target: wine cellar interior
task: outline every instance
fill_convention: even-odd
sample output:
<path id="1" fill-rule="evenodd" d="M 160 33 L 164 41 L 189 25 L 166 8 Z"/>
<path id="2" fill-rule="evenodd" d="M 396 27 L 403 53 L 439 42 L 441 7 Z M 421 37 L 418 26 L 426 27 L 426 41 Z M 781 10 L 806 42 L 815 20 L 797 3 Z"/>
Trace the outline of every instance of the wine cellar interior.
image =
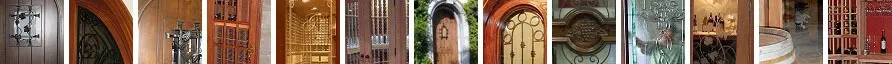
<path id="1" fill-rule="evenodd" d="M 59 64 L 63 62 L 62 49 L 63 45 L 62 36 L 62 21 L 63 15 L 61 15 L 62 11 L 62 1 L 46 0 L 5 0 L 0 2 L 0 9 L 3 9 L 3 13 L 0 14 L 6 17 L 0 18 L 1 22 L 0 23 L 0 31 L 3 35 L 0 40 L 2 47 L 0 47 L 0 59 L 6 59 L 4 60 L 0 60 L 0 62 L 15 64 Z"/>
<path id="2" fill-rule="evenodd" d="M 752 4 L 752 0 L 731 0 L 723 1 L 701 0 L 692 0 L 691 13 L 691 33 L 692 43 L 690 43 L 691 47 L 692 64 L 735 64 L 733 63 L 742 64 L 749 64 L 753 63 L 753 50 L 752 46 L 753 42 L 753 22 L 753 11 L 739 11 L 742 10 L 753 10 Z"/>
<path id="3" fill-rule="evenodd" d="M 828 49 L 823 49 L 828 51 L 828 63 L 833 64 L 844 64 L 867 63 L 892 63 L 888 58 L 892 58 L 892 56 L 886 55 L 888 45 L 885 41 L 888 36 L 888 32 L 885 30 L 892 30 L 892 28 L 887 27 L 891 23 L 885 21 L 892 17 L 888 11 L 891 1 L 879 0 L 831 0 L 829 2 L 828 13 L 828 31 Z"/>
<path id="4" fill-rule="evenodd" d="M 760 63 L 776 63 L 783 64 L 787 63 L 800 64 L 810 64 L 821 63 L 825 60 L 820 59 L 825 52 L 822 51 L 824 45 L 820 45 L 823 39 L 821 35 L 823 32 L 821 27 L 824 22 L 821 18 L 821 1 L 797 0 L 760 0 L 760 7 L 761 9 L 758 17 L 760 17 L 758 26 L 759 34 L 758 32 L 759 39 L 758 48 L 760 49 L 758 54 Z"/>
<path id="5" fill-rule="evenodd" d="M 277 29 L 282 30 L 277 34 L 284 35 L 278 38 L 277 47 L 279 52 L 277 52 L 277 60 L 286 64 L 338 64 L 339 62 L 339 50 L 339 33 L 338 10 L 338 0 L 331 1 L 327 0 L 322 1 L 318 0 L 309 1 L 283 0 L 277 0 L 280 2 L 277 17 L 281 21 L 276 21 L 280 24 Z"/>

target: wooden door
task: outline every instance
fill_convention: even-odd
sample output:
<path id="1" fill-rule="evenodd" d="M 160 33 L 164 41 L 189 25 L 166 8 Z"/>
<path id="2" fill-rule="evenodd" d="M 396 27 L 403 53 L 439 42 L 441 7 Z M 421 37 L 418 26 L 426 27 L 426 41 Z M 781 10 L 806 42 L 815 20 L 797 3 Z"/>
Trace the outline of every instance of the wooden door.
<path id="1" fill-rule="evenodd" d="M 440 12 L 441 16 L 439 18 L 435 18 L 437 23 L 434 29 L 435 32 L 434 39 L 436 47 L 435 52 L 436 56 L 435 60 L 437 64 L 457 64 L 459 63 L 458 56 L 458 30 L 456 19 L 452 13 L 448 12 L 442 13 L 444 12 Z"/>

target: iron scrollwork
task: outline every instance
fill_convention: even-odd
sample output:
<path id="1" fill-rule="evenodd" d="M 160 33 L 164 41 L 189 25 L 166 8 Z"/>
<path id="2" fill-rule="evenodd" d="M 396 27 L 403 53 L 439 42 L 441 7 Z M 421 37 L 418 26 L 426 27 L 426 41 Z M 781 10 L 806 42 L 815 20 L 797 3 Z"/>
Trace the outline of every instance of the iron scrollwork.
<path id="1" fill-rule="evenodd" d="M 544 56 L 545 35 L 544 31 L 545 27 L 544 23 L 541 21 L 544 21 L 539 13 L 535 12 L 533 7 L 525 7 L 523 6 L 519 8 L 514 8 L 513 11 L 508 13 L 508 16 L 503 19 L 505 26 L 503 27 L 501 36 L 503 53 L 502 56 L 503 63 L 515 63 L 519 62 L 524 63 L 537 63 L 536 61 L 542 61 L 538 63 L 540 63 L 545 61 Z M 526 60 L 530 58 L 534 60 Z"/>
<path id="2" fill-rule="evenodd" d="M 200 25 L 202 24 L 196 23 L 194 24 L 192 30 L 187 29 L 183 29 L 183 21 L 177 21 L 177 28 L 172 31 L 173 32 L 167 33 L 167 38 L 172 39 L 172 46 L 173 56 L 172 63 L 175 64 L 199 64 L 202 54 L 199 53 L 203 52 L 199 49 L 201 44 L 199 40 L 202 36 L 199 34 L 201 34 L 201 30 Z"/>
<path id="3" fill-rule="evenodd" d="M 34 29 L 36 23 L 41 22 L 35 18 L 39 18 L 41 14 L 37 12 L 39 7 L 30 5 L 10 5 L 10 7 L 15 9 L 11 15 L 10 16 L 12 20 L 13 24 L 13 33 L 9 37 L 13 38 L 15 42 L 14 41 L 13 47 L 41 47 L 39 46 L 43 44 L 35 43 L 33 42 L 40 38 L 40 34 Z"/>
<path id="4" fill-rule="evenodd" d="M 124 61 L 116 42 L 114 38 L 99 17 L 89 10 L 82 7 L 78 7 L 79 10 L 78 13 L 79 14 L 77 19 L 78 21 L 77 42 L 77 63 L 82 64 L 120 64 Z"/>

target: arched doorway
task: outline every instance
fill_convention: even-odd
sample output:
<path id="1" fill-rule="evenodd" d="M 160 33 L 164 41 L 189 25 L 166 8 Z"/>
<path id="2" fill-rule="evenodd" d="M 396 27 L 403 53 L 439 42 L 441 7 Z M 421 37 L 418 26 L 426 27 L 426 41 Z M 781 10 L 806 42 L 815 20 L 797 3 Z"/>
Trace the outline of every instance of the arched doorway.
<path id="1" fill-rule="evenodd" d="M 459 42 L 459 41 L 461 37 L 459 37 L 459 27 L 458 22 L 460 22 L 454 13 L 455 8 L 449 8 L 453 6 L 447 5 L 443 5 L 448 7 L 439 7 L 435 9 L 433 21 L 434 43 L 435 49 L 434 47 L 435 57 L 435 63 L 440 64 L 455 64 L 459 63 L 459 57 L 456 55 L 459 55 L 459 47 L 458 49 L 459 44 L 463 44 Z M 468 43 L 463 43 L 466 44 Z"/>

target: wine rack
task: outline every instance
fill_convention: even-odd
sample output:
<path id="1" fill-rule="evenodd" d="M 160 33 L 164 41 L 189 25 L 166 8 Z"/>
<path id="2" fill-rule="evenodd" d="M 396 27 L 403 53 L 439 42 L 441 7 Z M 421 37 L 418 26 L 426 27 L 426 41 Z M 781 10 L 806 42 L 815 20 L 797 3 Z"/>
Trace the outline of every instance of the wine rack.
<path id="1" fill-rule="evenodd" d="M 858 30 L 858 24 L 857 20 L 859 15 L 857 9 L 858 9 L 857 5 L 857 1 L 851 0 L 853 1 L 845 0 L 830 0 L 831 3 L 828 9 L 830 13 L 829 15 L 828 30 L 830 37 L 828 40 L 830 45 L 829 48 L 830 54 L 850 54 L 854 55 L 857 54 L 856 50 Z"/>

